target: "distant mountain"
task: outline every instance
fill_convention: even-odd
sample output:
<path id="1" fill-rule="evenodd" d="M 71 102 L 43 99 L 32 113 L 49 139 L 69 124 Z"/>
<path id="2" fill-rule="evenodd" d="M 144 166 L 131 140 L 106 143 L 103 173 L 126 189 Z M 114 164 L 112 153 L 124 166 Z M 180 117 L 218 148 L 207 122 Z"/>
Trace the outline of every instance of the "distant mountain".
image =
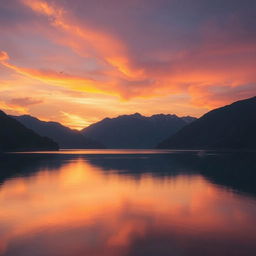
<path id="1" fill-rule="evenodd" d="M 39 150 L 58 150 L 58 145 L 52 140 L 46 137 L 40 136 L 33 131 L 27 128 L 20 123 L 16 120 L 8 116 L 4 112 L 0 111 L 0 152 L 10 151 Z"/>
<path id="2" fill-rule="evenodd" d="M 60 124 L 56 122 L 48 122 L 42 121 L 34 117 L 27 115 L 21 116 L 11 116 L 20 122 L 26 127 L 31 129 L 37 133 L 42 136 L 46 136 L 52 139 L 58 143 L 61 149 L 62 148 L 84 149 L 89 148 L 104 148 L 103 145 L 93 140 L 88 138 L 76 130 L 73 130 Z"/>
<path id="3" fill-rule="evenodd" d="M 83 134 L 93 139 L 96 139 L 103 144 L 108 148 L 153 148 L 154 146 L 165 138 L 173 134 L 186 125 L 196 119 L 191 117 L 178 117 L 175 115 L 166 115 L 162 114 L 154 115 L 150 117 L 146 117 L 139 114 L 140 113 L 136 113 L 131 115 L 125 115 L 119 116 L 115 118 L 106 118 L 101 121 L 91 125 L 83 130 L 82 131 Z"/>
<path id="4" fill-rule="evenodd" d="M 227 106 L 222 107 L 211 111 L 192 123 L 188 125 L 169 138 L 158 145 L 158 148 L 168 148 L 191 149 L 256 149 L 256 97 L 255 97 L 239 101 Z"/>

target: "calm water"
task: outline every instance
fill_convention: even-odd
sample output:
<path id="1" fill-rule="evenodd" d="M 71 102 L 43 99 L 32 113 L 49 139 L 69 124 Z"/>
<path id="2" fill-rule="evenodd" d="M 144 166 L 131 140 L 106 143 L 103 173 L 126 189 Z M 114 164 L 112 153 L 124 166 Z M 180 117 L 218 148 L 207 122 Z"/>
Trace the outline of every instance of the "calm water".
<path id="1" fill-rule="evenodd" d="M 233 153 L 222 153 L 155 151 L 131 151 L 92 150 L 90 151 L 66 151 L 57 153 L 9 154 L 0 157 L 0 255 L 9 256 L 151 256 L 181 256 L 186 255 L 213 256 L 256 256 L 256 155 L 252 153 L 237 154 Z"/>

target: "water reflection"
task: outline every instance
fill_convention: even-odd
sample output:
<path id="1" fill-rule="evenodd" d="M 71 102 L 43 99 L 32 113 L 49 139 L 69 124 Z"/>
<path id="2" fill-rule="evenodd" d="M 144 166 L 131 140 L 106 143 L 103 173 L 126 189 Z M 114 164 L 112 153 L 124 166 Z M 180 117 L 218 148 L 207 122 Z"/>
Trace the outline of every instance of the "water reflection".
<path id="1" fill-rule="evenodd" d="M 85 255 L 100 256 L 175 255 L 256 255 L 255 239 L 256 233 L 254 228 L 256 212 L 255 191 L 255 164 L 253 154 L 218 154 L 214 153 L 202 155 L 195 152 L 155 154 L 151 153 L 135 154 L 131 152 L 120 154 L 69 154 L 3 155 L 0 163 L 1 173 L 0 202 L 0 256 L 81 256 Z"/>

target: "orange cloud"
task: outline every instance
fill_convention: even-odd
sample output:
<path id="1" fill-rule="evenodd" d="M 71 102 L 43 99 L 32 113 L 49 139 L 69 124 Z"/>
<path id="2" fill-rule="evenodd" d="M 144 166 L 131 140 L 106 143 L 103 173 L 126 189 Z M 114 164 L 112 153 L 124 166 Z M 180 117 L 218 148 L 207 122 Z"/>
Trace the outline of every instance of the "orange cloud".
<path id="1" fill-rule="evenodd" d="M 25 68 L 14 65 L 9 62 L 5 61 L 10 59 L 6 52 L 0 52 L 4 56 L 1 62 L 4 66 L 13 70 L 22 75 L 35 79 L 42 81 L 42 82 L 79 91 L 85 92 L 96 93 L 101 93 L 119 96 L 119 95 L 126 99 L 133 97 L 140 96 L 145 96 L 142 94 L 152 95 L 152 92 L 148 91 L 148 85 L 147 81 L 129 81 L 118 78 L 113 77 L 108 81 L 98 81 L 94 79 L 80 76 L 76 76 L 72 75 L 62 72 L 52 71 L 54 70 L 39 69 Z"/>
<path id="2" fill-rule="evenodd" d="M 104 33 L 103 31 L 99 31 L 91 29 L 85 25 L 81 26 L 73 21 L 69 18 L 67 16 L 68 11 L 63 8 L 56 5 L 53 5 L 46 1 L 38 0 L 23 0 L 24 4 L 31 8 L 34 11 L 47 16 L 50 20 L 51 24 L 56 27 L 67 32 L 69 36 L 74 36 L 86 43 L 96 50 L 95 57 L 99 58 L 106 62 L 118 70 L 120 74 L 118 75 L 125 77 L 138 79 L 143 74 L 142 70 L 136 70 L 132 69 L 130 61 L 127 55 L 127 50 L 124 44 L 109 34 Z M 66 39 L 68 43 L 70 39 Z"/>
<path id="3" fill-rule="evenodd" d="M 9 60 L 9 55 L 5 52 L 0 52 L 2 57 L 2 61 L 0 58 L 1 63 L 5 66 L 15 71 L 20 74 L 27 76 L 31 78 L 39 80 L 43 82 L 53 84 L 58 86 L 65 87 L 80 91 L 94 92 L 96 93 L 105 91 L 100 88 L 100 86 L 99 82 L 95 81 L 92 79 L 70 75 L 62 72 L 59 72 L 51 70 L 40 70 L 28 68 L 19 67 L 8 62 L 5 60 Z M 105 86 L 107 85 L 102 85 Z"/>
<path id="4" fill-rule="evenodd" d="M 15 104 L 8 103 L 3 101 L 0 101 L 0 109 L 6 111 L 7 111 L 11 113 L 18 114 L 26 114 L 28 113 L 28 109 L 26 107 L 18 106 Z"/>
<path id="5" fill-rule="evenodd" d="M 9 59 L 9 57 L 7 53 L 3 51 L 0 51 L 0 61 L 3 62 Z"/>
<path id="6" fill-rule="evenodd" d="M 33 105 L 36 105 L 44 102 L 40 99 L 36 99 L 28 97 L 23 97 L 25 98 L 15 98 L 3 100 L 0 100 L 0 109 L 4 110 L 5 111 L 9 111 L 14 114 L 28 114 L 29 112 L 29 107 Z"/>

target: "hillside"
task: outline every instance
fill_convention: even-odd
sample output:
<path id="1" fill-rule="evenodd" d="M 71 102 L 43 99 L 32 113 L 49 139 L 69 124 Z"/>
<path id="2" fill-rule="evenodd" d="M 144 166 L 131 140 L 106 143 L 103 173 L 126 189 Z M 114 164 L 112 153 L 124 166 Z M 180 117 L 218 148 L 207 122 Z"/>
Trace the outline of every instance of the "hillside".
<path id="1" fill-rule="evenodd" d="M 40 136 L 33 131 L 27 128 L 20 123 L 16 120 L 8 116 L 4 112 L 0 111 L 0 151 L 3 152 L 8 151 L 41 150 L 58 150 L 58 144 L 49 138 Z"/>
<path id="2" fill-rule="evenodd" d="M 165 140 L 158 145 L 158 148 L 167 148 L 190 149 L 256 149 L 256 97 L 255 97 L 244 100 L 238 101 L 234 103 L 211 111 L 192 123 L 183 128 L 174 135 Z"/>

